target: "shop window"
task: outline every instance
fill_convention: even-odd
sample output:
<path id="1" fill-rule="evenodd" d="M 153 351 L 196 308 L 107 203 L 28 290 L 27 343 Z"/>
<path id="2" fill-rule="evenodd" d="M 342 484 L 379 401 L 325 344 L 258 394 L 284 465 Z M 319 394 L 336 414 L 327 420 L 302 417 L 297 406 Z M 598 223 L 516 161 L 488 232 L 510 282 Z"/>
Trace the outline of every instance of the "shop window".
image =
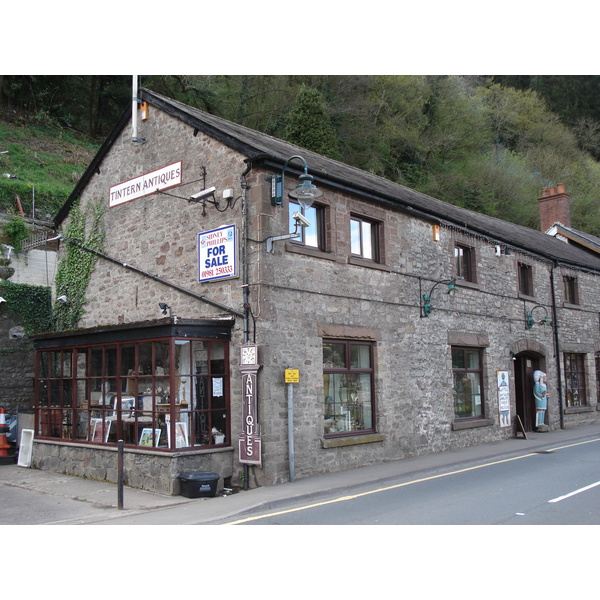
<path id="1" fill-rule="evenodd" d="M 475 248 L 460 244 L 455 244 L 454 251 L 454 276 L 460 278 L 468 282 L 476 282 L 475 269 Z"/>
<path id="2" fill-rule="evenodd" d="M 564 276 L 563 278 L 564 298 L 564 302 L 572 304 L 579 304 L 577 280 L 575 277 L 569 276 Z"/>
<path id="3" fill-rule="evenodd" d="M 36 411 L 38 436 L 76 441 L 115 444 L 122 438 L 127 446 L 147 446 L 160 449 L 171 449 L 229 443 L 228 344 L 222 341 L 168 338 L 163 340 L 137 341 L 55 350 L 37 350 Z"/>
<path id="4" fill-rule="evenodd" d="M 338 340 L 323 340 L 324 421 L 324 433 L 327 437 L 371 432 L 375 430 L 373 354 L 373 343 Z"/>
<path id="5" fill-rule="evenodd" d="M 314 205 L 306 209 L 300 207 L 300 205 L 290 200 L 289 203 L 289 232 L 295 231 L 296 226 L 296 222 L 292 217 L 293 213 L 297 211 L 304 215 L 311 224 L 307 227 L 300 227 L 299 230 L 301 237 L 291 239 L 293 243 L 324 251 L 326 250 L 325 221 L 325 207 L 318 205 Z"/>
<path id="6" fill-rule="evenodd" d="M 351 254 L 355 257 L 370 260 L 376 262 L 380 262 L 379 240 L 380 240 L 380 223 L 353 216 L 350 220 L 351 246 Z"/>
<path id="7" fill-rule="evenodd" d="M 452 347 L 453 392 L 454 400 L 454 413 L 456 419 L 468 419 L 484 417 L 483 381 L 482 360 L 482 352 L 480 348 Z"/>
<path id="8" fill-rule="evenodd" d="M 576 353 L 564 353 L 565 391 L 566 389 L 566 407 L 572 407 L 587 406 L 587 399 L 585 379 L 585 355 Z"/>
<path id="9" fill-rule="evenodd" d="M 518 275 L 519 293 L 529 296 L 534 296 L 533 285 L 533 279 L 532 266 L 524 263 L 518 263 Z"/>

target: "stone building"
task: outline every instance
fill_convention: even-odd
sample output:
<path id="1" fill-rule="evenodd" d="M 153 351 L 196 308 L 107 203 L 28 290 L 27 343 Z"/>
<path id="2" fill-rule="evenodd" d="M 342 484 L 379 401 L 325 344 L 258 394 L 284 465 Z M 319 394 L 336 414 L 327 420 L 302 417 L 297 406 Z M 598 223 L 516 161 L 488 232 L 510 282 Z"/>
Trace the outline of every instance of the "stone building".
<path id="1" fill-rule="evenodd" d="M 223 482 L 248 487 L 276 484 L 290 479 L 513 437 L 520 431 L 545 430 L 598 422 L 597 356 L 600 351 L 599 310 L 600 256 L 562 239 L 455 206 L 143 89 L 138 110 L 125 112 L 55 219 L 56 230 L 62 232 L 61 252 L 75 245 L 97 259 L 85 293 L 84 312 L 76 329 L 37 336 L 35 467 L 115 480 L 117 440 L 124 439 L 126 481 L 129 485 L 178 494 L 177 472 L 194 469 L 218 472 Z M 76 210 L 87 216 L 89 227 L 100 206 L 105 237 L 101 250 L 69 238 L 68 226 Z M 534 392 L 545 382 L 535 372 L 547 375 L 547 409 L 536 410 Z"/>

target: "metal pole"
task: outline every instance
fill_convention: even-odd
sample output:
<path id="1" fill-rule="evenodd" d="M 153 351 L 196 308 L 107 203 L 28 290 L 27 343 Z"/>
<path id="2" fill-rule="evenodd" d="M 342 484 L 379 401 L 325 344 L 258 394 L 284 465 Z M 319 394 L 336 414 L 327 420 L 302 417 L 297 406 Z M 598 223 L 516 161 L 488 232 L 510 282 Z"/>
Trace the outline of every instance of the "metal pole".
<path id="1" fill-rule="evenodd" d="M 124 447 L 124 442 L 122 439 L 118 441 L 118 509 L 123 509 L 123 469 Z"/>
<path id="2" fill-rule="evenodd" d="M 294 448 L 293 417 L 293 384 L 288 383 L 288 444 L 289 462 L 290 482 L 295 482 L 294 467 Z"/>

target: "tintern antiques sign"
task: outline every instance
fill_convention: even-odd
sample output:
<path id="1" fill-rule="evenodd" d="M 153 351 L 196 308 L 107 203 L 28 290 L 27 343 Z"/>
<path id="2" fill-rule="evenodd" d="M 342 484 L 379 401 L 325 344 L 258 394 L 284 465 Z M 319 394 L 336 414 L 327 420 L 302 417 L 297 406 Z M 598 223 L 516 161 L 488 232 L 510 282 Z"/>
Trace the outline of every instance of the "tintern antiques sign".
<path id="1" fill-rule="evenodd" d="M 181 184 L 182 180 L 182 163 L 179 161 L 174 163 L 132 179 L 112 186 L 109 190 L 109 207 L 113 207 L 126 202 L 154 193 L 159 190 L 167 189 Z"/>
<path id="2" fill-rule="evenodd" d="M 242 373 L 243 429 L 239 438 L 239 462 L 243 464 L 261 465 L 261 446 L 260 429 L 257 416 L 257 373 L 260 367 L 257 362 L 257 346 L 253 344 L 244 344 L 240 350 L 240 369 Z"/>

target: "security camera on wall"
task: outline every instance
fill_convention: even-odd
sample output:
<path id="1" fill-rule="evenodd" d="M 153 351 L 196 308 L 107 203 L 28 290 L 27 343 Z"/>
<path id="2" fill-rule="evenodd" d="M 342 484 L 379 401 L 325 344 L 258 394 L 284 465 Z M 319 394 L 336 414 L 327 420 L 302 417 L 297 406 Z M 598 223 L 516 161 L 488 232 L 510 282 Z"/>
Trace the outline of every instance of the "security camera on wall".
<path id="1" fill-rule="evenodd" d="M 292 214 L 292 218 L 300 225 L 304 227 L 309 227 L 311 224 L 309 220 L 303 215 L 297 211 Z"/>
<path id="2" fill-rule="evenodd" d="M 213 186 L 195 194 L 191 195 L 190 200 L 198 201 L 209 196 L 214 195 L 216 188 Z"/>

